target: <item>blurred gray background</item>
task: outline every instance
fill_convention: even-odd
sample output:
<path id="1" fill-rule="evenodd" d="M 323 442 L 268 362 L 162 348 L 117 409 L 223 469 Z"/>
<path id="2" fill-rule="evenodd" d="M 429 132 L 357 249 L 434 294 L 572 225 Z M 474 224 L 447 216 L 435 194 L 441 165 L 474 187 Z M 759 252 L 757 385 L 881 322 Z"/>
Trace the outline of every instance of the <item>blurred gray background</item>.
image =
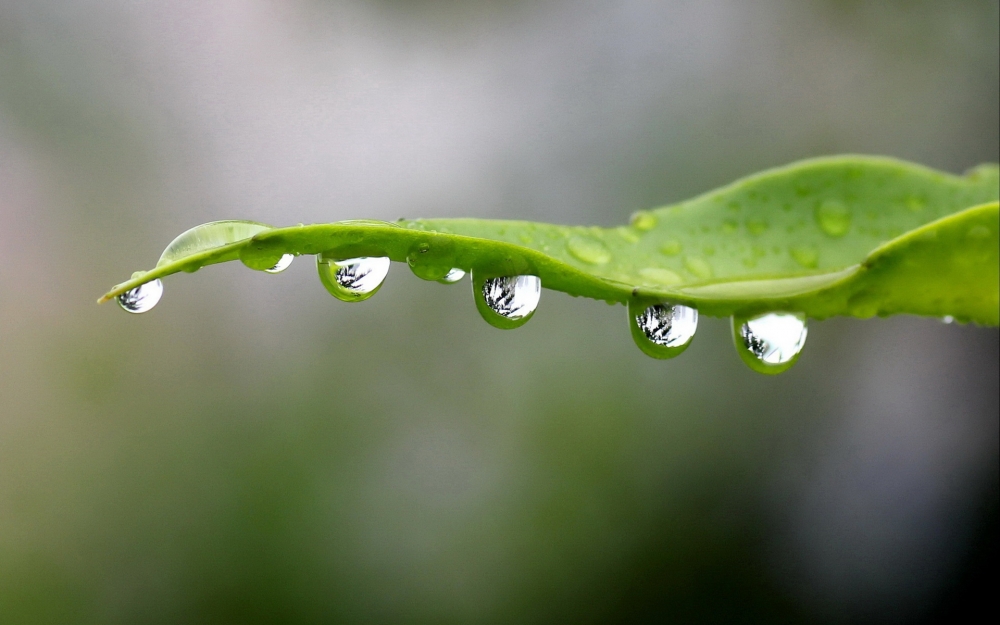
<path id="1" fill-rule="evenodd" d="M 352 218 L 473 216 L 606 225 L 625 222 L 632 211 L 677 201 L 764 168 L 811 156 L 847 152 L 893 155 L 956 173 L 999 156 L 998 2 L 723 1 L 701 2 L 462 2 L 455 0 L 309 1 L 35 2 L 0 0 L 0 623 L 388 623 L 933 622 L 956 606 L 980 602 L 995 613 L 998 476 L 998 332 L 914 318 L 814 322 L 800 364 L 775 379 L 754 374 L 733 353 L 727 320 L 704 318 L 692 347 L 676 361 L 653 361 L 632 345 L 623 308 L 546 291 L 534 320 L 518 331 L 497 331 L 478 318 L 467 281 L 451 287 L 421 281 L 399 264 L 372 301 L 346 305 L 325 294 L 307 257 L 277 277 L 249 271 L 237 263 L 168 279 L 162 304 L 141 317 L 93 301 L 110 286 L 151 265 L 174 235 L 204 221 L 239 217 L 281 225 Z"/>

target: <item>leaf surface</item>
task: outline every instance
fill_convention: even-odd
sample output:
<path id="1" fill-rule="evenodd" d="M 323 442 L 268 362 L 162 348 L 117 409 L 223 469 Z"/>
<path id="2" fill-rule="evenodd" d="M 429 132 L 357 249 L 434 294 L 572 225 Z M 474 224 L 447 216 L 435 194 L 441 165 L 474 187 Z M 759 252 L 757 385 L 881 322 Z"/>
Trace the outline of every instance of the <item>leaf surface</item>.
<path id="1" fill-rule="evenodd" d="M 842 156 L 808 160 L 757 174 L 679 204 L 634 214 L 630 225 L 608 228 L 480 219 L 401 220 L 397 222 L 354 221 L 275 228 L 253 222 L 215 222 L 195 228 L 175 239 L 153 271 L 137 273 L 101 298 L 104 302 L 145 282 L 172 274 L 238 258 L 254 270 L 272 268 L 284 254 L 319 254 L 343 258 L 382 256 L 408 263 L 418 276 L 435 280 L 454 267 L 485 277 L 532 274 L 541 277 L 543 287 L 611 302 L 644 300 L 686 304 L 709 316 L 745 315 L 772 310 L 799 312 L 818 319 L 840 314 L 863 317 L 901 313 L 944 316 L 991 326 L 1000 323 L 998 272 L 1000 171 L 996 165 L 983 165 L 959 177 L 898 160 L 876 157 Z"/>

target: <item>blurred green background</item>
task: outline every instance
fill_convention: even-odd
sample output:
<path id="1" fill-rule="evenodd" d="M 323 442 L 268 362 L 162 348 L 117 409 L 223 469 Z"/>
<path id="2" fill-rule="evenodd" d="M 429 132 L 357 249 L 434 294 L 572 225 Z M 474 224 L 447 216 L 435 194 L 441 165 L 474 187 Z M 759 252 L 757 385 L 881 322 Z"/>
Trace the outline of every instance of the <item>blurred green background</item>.
<path id="1" fill-rule="evenodd" d="M 761 169 L 814 155 L 854 152 L 892 155 L 954 172 L 999 158 L 998 2 L 592 2 L 319 1 L 29 2 L 0 0 L 0 623 L 417 623 L 934 622 L 957 606 L 978 602 L 995 614 L 998 465 L 998 332 L 914 318 L 814 322 L 800 364 L 775 379 L 750 372 L 733 352 L 727 320 L 704 319 L 691 349 L 674 361 L 653 361 L 632 345 L 623 308 L 546 291 L 534 320 L 518 331 L 497 331 L 478 318 L 467 280 L 450 287 L 421 281 L 397 264 L 377 297 L 360 304 L 338 303 L 320 287 L 310 258 L 273 277 L 230 264 L 166 280 L 164 299 L 154 311 L 137 317 L 93 302 L 106 288 L 151 265 L 175 234 L 210 219 L 245 218 L 281 225 L 352 218 L 471 216 L 607 225 L 625 222 L 632 211 L 677 201 Z"/>

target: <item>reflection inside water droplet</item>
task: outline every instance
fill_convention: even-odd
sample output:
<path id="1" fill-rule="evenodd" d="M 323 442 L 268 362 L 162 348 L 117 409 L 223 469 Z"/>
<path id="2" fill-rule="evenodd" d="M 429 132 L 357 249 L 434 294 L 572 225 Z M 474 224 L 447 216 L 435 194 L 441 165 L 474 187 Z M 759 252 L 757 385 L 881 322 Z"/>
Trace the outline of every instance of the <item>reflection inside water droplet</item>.
<path id="1" fill-rule="evenodd" d="M 282 256 L 274 266 L 264 270 L 265 272 L 273 274 L 279 273 L 288 268 L 294 259 L 294 254 L 283 254 Z"/>
<path id="2" fill-rule="evenodd" d="M 759 364 L 755 369 L 767 373 L 783 371 L 793 364 L 804 346 L 807 335 L 806 318 L 800 314 L 782 313 L 769 313 L 744 321 L 740 326 L 737 346 L 752 359 L 744 358 L 749 364 L 755 362 Z"/>
<path id="3" fill-rule="evenodd" d="M 660 303 L 648 306 L 638 303 L 629 303 L 630 324 L 633 338 L 643 352 L 656 358 L 673 358 L 685 350 L 691 342 L 696 332 L 698 320 L 698 311 L 688 306 L 664 304 Z"/>
<path id="4" fill-rule="evenodd" d="M 498 328 L 511 329 L 524 324 L 533 314 L 540 300 L 541 288 L 541 281 L 539 277 L 530 275 L 521 275 L 490 278 L 482 280 L 474 278 L 473 284 L 477 307 L 486 321 Z"/>
<path id="5" fill-rule="evenodd" d="M 390 262 L 389 257 L 364 257 L 339 260 L 328 259 L 318 254 L 317 259 L 317 265 L 320 278 L 325 288 L 335 297 L 344 301 L 353 302 L 365 300 L 375 294 L 382 284 L 389 270 Z"/>
<path id="6" fill-rule="evenodd" d="M 451 268 L 445 276 L 440 279 L 439 282 L 447 284 L 452 284 L 457 282 L 465 276 L 466 272 L 459 268 Z"/>
<path id="7" fill-rule="evenodd" d="M 120 306 L 129 313 L 143 313 L 152 309 L 159 301 L 163 292 L 163 286 L 161 280 L 157 279 L 134 288 L 119 295 L 117 299 Z"/>
<path id="8" fill-rule="evenodd" d="M 540 299 L 541 280 L 536 276 L 512 276 L 487 279 L 482 288 L 483 297 L 487 305 L 496 313 L 508 319 L 521 319 L 533 313 Z"/>

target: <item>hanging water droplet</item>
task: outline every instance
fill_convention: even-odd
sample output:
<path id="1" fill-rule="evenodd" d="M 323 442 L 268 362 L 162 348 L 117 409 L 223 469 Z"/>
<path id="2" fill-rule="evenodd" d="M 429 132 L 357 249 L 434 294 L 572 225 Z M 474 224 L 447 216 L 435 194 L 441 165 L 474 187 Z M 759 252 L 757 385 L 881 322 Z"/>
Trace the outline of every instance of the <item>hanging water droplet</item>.
<path id="1" fill-rule="evenodd" d="M 159 301 L 163 292 L 163 285 L 160 279 L 156 279 L 145 283 L 121 294 L 117 299 L 120 306 L 129 313 L 143 313 L 152 309 Z"/>
<path id="2" fill-rule="evenodd" d="M 697 329 L 698 317 L 697 310 L 684 305 L 657 304 L 649 305 L 639 302 L 630 302 L 628 310 L 631 334 L 638 347 L 649 356 L 661 359 L 673 358 L 685 350 L 691 342 Z"/>
<path id="3" fill-rule="evenodd" d="M 293 254 L 283 254 L 276 264 L 269 268 L 264 270 L 265 272 L 273 274 L 279 273 L 287 269 L 295 258 Z"/>
<path id="4" fill-rule="evenodd" d="M 362 301 L 374 295 L 381 286 L 389 270 L 390 262 L 389 257 L 364 257 L 341 260 L 326 259 L 323 255 L 317 255 L 317 262 L 318 271 L 322 284 L 333 296 L 343 301 L 352 302 Z"/>
<path id="5" fill-rule="evenodd" d="M 955 319 L 955 317 L 951 315 L 946 315 L 941 318 L 941 321 L 945 324 L 950 324 L 954 323 Z"/>
<path id="6" fill-rule="evenodd" d="M 527 322 L 533 314 L 539 302 L 541 291 L 541 281 L 539 277 L 531 275 L 497 277 L 480 280 L 473 275 L 473 285 L 477 307 L 484 319 L 492 325 L 502 329 L 512 329 L 520 326 Z"/>
<path id="7" fill-rule="evenodd" d="M 445 284 L 452 284 L 457 282 L 465 276 L 466 272 L 459 268 L 453 268 L 443 277 L 438 281 Z"/>
<path id="8" fill-rule="evenodd" d="M 791 367 L 799 357 L 807 336 L 806 320 L 804 315 L 789 313 L 770 313 L 747 319 L 733 317 L 734 342 L 741 357 L 753 370 L 763 373 L 770 374 L 780 373 Z"/>

